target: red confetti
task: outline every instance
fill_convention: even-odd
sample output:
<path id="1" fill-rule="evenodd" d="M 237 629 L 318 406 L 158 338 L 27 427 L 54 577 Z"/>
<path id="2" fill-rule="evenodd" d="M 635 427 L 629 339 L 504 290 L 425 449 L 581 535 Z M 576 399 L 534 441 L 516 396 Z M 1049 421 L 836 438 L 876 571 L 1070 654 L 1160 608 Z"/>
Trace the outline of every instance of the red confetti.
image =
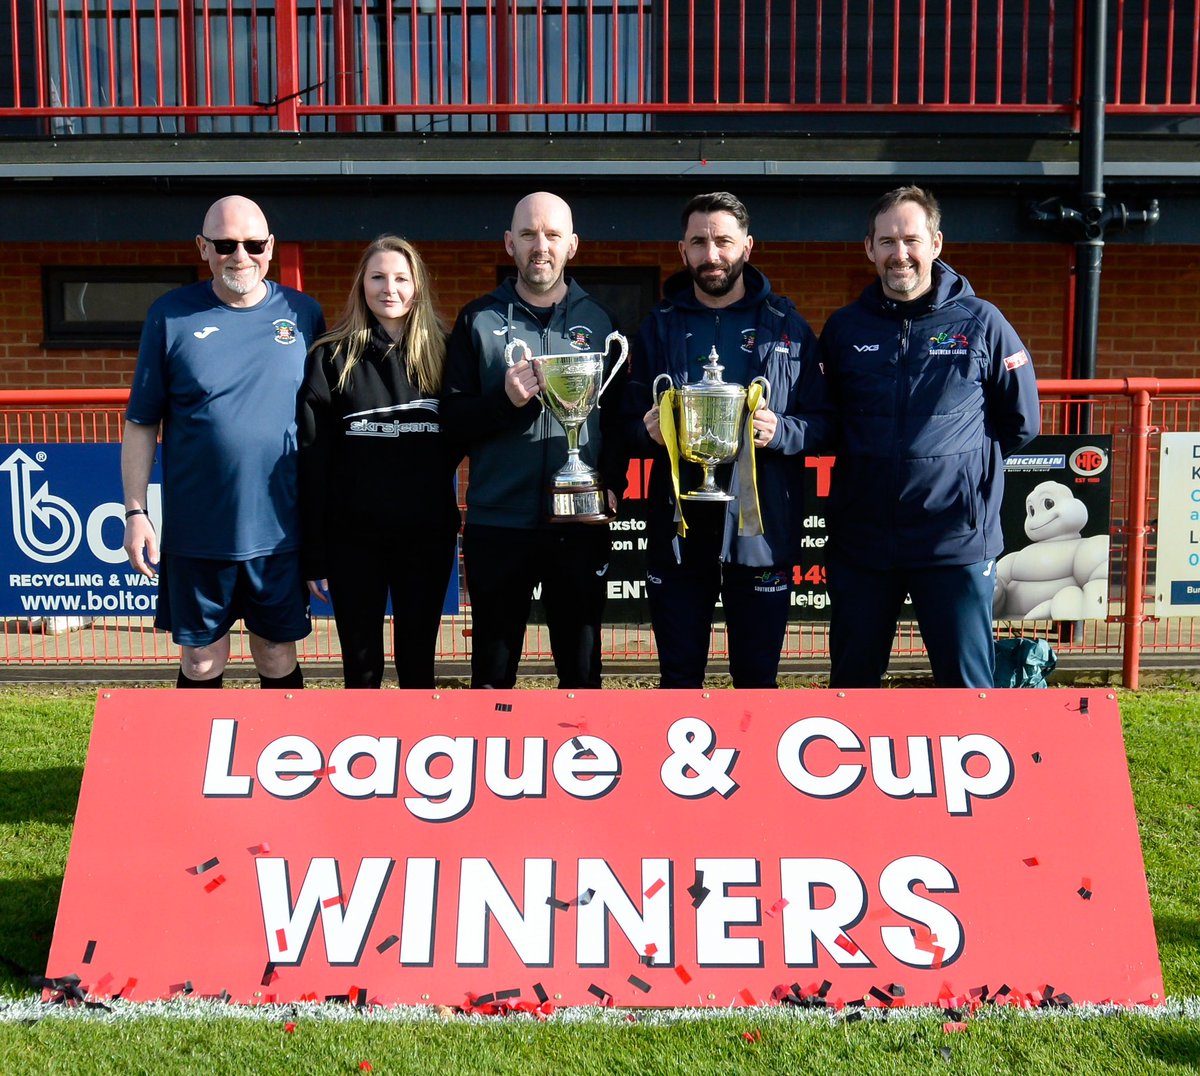
<path id="1" fill-rule="evenodd" d="M 1036 857 L 1030 857 L 1023 859 L 1024 864 L 1030 867 L 1034 867 L 1039 865 L 1039 859 Z"/>
<path id="2" fill-rule="evenodd" d="M 652 957 L 657 953 L 657 947 L 655 943 L 648 943 L 645 947 L 644 951 L 645 955 Z"/>
<path id="3" fill-rule="evenodd" d="M 751 713 L 748 711 L 744 711 L 739 726 L 741 731 L 746 732 L 749 728 L 751 723 L 752 717 Z"/>
<path id="4" fill-rule="evenodd" d="M 745 1041 L 752 1043 L 761 1041 L 762 1036 L 760 1030 L 756 1028 L 751 1031 L 743 1032 L 742 1036 Z"/>
<path id="5" fill-rule="evenodd" d="M 688 971 L 682 966 L 677 965 L 674 969 L 677 975 L 684 984 L 690 983 L 692 981 L 692 977 Z"/>
<path id="6" fill-rule="evenodd" d="M 286 951 L 288 947 L 286 937 L 286 931 L 282 928 L 278 928 L 276 932 L 276 937 L 277 947 L 282 951 Z"/>
<path id="7" fill-rule="evenodd" d="M 337 772 L 337 768 L 332 766 L 327 766 L 313 771 L 312 777 L 325 777 Z"/>
<path id="8" fill-rule="evenodd" d="M 373 1071 L 373 1065 L 368 1061 L 364 1060 L 359 1062 L 359 1069 L 362 1071 Z"/>
<path id="9" fill-rule="evenodd" d="M 754 1006 L 758 1004 L 752 992 L 747 988 L 743 988 L 740 992 L 740 996 L 747 1005 Z"/>
<path id="10" fill-rule="evenodd" d="M 947 1034 L 965 1031 L 967 1027 L 966 1022 L 956 1021 L 948 1021 L 943 1023 L 943 1031 Z"/>
<path id="11" fill-rule="evenodd" d="M 660 878 L 653 883 L 644 893 L 644 897 L 648 899 L 651 898 L 665 886 L 665 882 Z"/>
<path id="12" fill-rule="evenodd" d="M 856 955 L 860 950 L 856 943 L 845 934 L 841 934 L 835 940 L 836 944 L 845 951 L 852 955 Z"/>
<path id="13" fill-rule="evenodd" d="M 269 853 L 270 849 L 269 843 L 264 841 L 258 845 L 248 848 L 247 851 L 252 855 L 256 855 Z"/>
<path id="14" fill-rule="evenodd" d="M 340 894 L 330 898 L 328 898 L 322 902 L 322 906 L 326 908 L 342 905 L 344 904 L 344 897 Z"/>
<path id="15" fill-rule="evenodd" d="M 284 1027 L 285 1033 L 294 1033 L 296 1029 L 296 1024 L 293 1022 L 287 1022 Z"/>
<path id="16" fill-rule="evenodd" d="M 780 898 L 767 910 L 767 914 L 773 917 L 779 913 L 787 907 L 789 902 L 786 898 Z"/>
<path id="17" fill-rule="evenodd" d="M 1092 879 L 1089 877 L 1084 877 L 1081 881 L 1082 888 L 1089 890 L 1093 890 Z"/>
<path id="18" fill-rule="evenodd" d="M 224 875 L 218 875 L 204 885 L 205 892 L 212 892 L 221 885 L 225 883 L 226 880 Z"/>

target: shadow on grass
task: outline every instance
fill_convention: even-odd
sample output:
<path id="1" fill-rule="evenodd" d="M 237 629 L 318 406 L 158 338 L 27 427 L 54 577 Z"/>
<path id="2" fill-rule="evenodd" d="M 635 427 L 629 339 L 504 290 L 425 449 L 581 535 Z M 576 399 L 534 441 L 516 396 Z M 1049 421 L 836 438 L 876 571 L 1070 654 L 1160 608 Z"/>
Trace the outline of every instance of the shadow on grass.
<path id="1" fill-rule="evenodd" d="M 63 880 L 62 875 L 15 880 L 0 880 L 0 991 L 8 993 L 23 993 L 31 990 L 27 974 L 41 974 L 45 971 Z"/>
<path id="2" fill-rule="evenodd" d="M 1197 955 L 1200 951 L 1200 920 L 1192 916 L 1160 914 L 1154 916 L 1154 925 L 1163 971 L 1167 996 L 1182 995 L 1194 996 L 1200 994 L 1200 964 L 1197 960 Z M 1195 1056 L 1200 1057 L 1200 1051 Z"/>
<path id="3" fill-rule="evenodd" d="M 36 822 L 69 826 L 73 825 L 83 773 L 82 768 L 68 766 L 22 771 L 0 771 L 0 786 L 4 793 L 0 798 L 0 824 L 27 822 Z"/>
<path id="4" fill-rule="evenodd" d="M 1173 1021 L 1167 1023 L 1156 1023 L 1147 1025 L 1143 1034 L 1136 1039 L 1144 1057 L 1148 1060 L 1153 1060 L 1169 1065 L 1178 1066 L 1190 1072 L 1200 1056 L 1200 1027 L 1193 1023 Z"/>

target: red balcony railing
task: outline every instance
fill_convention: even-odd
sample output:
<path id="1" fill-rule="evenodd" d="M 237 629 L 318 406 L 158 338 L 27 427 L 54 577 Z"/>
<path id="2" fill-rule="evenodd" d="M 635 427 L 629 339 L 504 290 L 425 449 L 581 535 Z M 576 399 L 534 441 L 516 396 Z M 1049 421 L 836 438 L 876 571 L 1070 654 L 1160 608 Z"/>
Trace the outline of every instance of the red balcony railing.
<path id="1" fill-rule="evenodd" d="M 777 130 L 802 113 L 990 112 L 1032 117 L 1069 129 L 1076 125 L 1083 0 L 618 0 L 0 0 L 0 133 L 35 135 L 308 131 L 652 130 L 695 113 L 748 129 Z M 1113 113 L 1199 115 L 1200 9 L 1191 0 L 1109 0 L 1107 100 Z"/>

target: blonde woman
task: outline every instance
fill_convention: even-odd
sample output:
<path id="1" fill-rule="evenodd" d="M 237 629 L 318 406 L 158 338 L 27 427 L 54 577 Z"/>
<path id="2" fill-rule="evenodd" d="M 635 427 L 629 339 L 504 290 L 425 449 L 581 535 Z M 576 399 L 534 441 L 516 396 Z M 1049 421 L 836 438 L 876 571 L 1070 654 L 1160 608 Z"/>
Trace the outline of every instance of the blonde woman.
<path id="1" fill-rule="evenodd" d="M 436 312 L 427 271 L 417 250 L 404 238 L 383 234 L 363 251 L 343 313 L 333 327 L 312 346 L 298 403 L 302 563 L 310 591 L 318 600 L 331 601 L 342 647 L 345 687 L 379 688 L 385 664 L 382 631 L 387 599 L 391 596 L 395 663 L 401 688 L 425 688 L 434 686 L 434 657 L 444 595 L 455 558 L 459 517 L 452 480 L 457 460 L 441 431 L 438 412 L 446 345 L 444 327 Z"/>

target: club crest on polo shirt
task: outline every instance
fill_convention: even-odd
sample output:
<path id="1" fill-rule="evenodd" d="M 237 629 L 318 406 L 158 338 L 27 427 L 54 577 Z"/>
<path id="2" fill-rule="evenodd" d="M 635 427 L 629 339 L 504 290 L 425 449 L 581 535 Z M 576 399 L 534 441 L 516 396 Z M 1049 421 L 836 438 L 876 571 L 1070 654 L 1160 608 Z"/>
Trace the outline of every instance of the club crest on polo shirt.
<path id="1" fill-rule="evenodd" d="M 580 351 L 591 351 L 593 331 L 589 327 L 582 325 L 571 326 L 567 331 L 567 336 L 571 347 Z"/>
<path id="2" fill-rule="evenodd" d="M 272 322 L 275 330 L 274 338 L 277 343 L 285 345 L 295 344 L 299 338 L 296 323 L 289 319 L 278 319 Z"/>
<path id="3" fill-rule="evenodd" d="M 750 353 L 754 352 L 756 341 L 756 328 L 744 329 L 741 334 L 742 340 L 740 348 L 743 352 Z"/>

